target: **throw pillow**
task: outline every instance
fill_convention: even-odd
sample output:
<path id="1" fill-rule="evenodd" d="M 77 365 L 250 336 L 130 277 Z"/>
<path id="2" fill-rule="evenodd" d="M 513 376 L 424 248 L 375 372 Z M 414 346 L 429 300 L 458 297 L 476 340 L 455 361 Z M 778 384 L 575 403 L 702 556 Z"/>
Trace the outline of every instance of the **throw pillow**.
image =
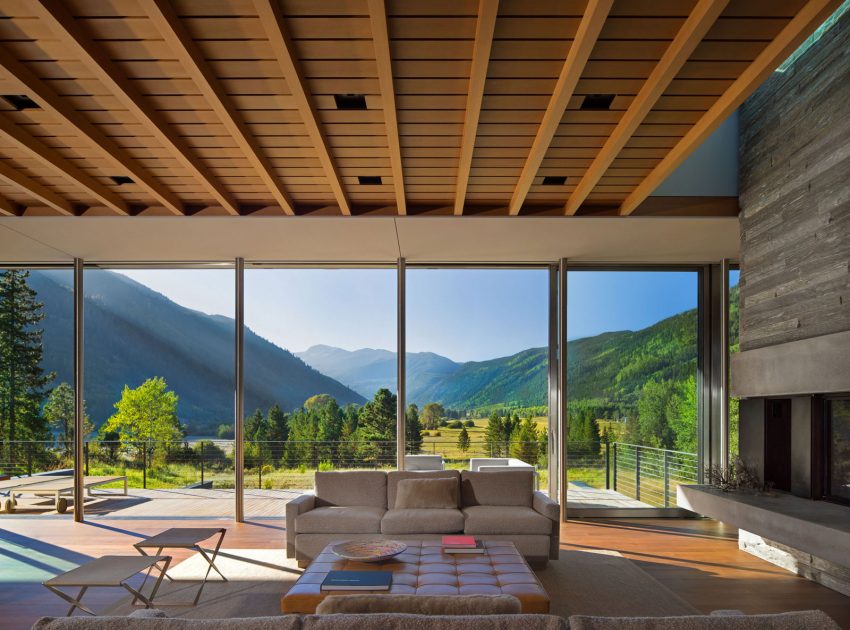
<path id="1" fill-rule="evenodd" d="M 431 508 L 456 509 L 458 504 L 459 485 L 457 479 L 447 478 L 431 478 L 427 479 L 406 479 L 399 481 L 394 509 L 424 509 Z"/>

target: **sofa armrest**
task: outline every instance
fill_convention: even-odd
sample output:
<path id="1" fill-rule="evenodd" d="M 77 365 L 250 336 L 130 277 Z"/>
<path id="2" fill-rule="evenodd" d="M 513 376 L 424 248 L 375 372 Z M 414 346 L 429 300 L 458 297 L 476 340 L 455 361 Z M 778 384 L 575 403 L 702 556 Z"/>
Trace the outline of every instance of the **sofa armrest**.
<path id="1" fill-rule="evenodd" d="M 532 506 L 534 510 L 553 521 L 560 521 L 560 506 L 558 502 L 552 499 L 542 492 L 536 490 L 533 495 L 533 504 Z"/>
<path id="2" fill-rule="evenodd" d="M 533 495 L 533 502 L 532 506 L 534 510 L 552 521 L 552 525 L 550 537 L 550 546 L 549 555 L 550 559 L 557 560 L 559 556 L 560 542 L 561 511 L 559 503 L 540 491 L 535 491 Z"/>
<path id="3" fill-rule="evenodd" d="M 286 539 L 286 556 L 289 558 L 295 558 L 295 545 L 296 523 L 297 516 L 315 508 L 315 496 L 311 494 L 305 494 L 297 497 L 286 504 L 286 527 L 285 531 Z"/>

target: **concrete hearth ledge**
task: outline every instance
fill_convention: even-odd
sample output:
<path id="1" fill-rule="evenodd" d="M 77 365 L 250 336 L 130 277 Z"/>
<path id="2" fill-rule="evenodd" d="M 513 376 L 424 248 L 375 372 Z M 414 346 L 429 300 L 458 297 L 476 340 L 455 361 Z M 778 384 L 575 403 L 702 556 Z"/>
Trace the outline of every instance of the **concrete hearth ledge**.
<path id="1" fill-rule="evenodd" d="M 723 492 L 711 486 L 703 485 L 679 485 L 677 491 L 678 505 L 682 507 L 824 559 L 845 567 L 850 567 L 850 508 L 822 501 L 814 501 L 782 493 L 771 496 L 742 492 Z"/>

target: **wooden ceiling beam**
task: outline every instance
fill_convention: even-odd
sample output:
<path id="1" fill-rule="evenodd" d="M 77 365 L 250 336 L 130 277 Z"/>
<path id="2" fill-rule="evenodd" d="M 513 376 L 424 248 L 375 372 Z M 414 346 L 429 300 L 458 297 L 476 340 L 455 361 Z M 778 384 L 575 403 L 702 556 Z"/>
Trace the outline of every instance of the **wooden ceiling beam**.
<path id="1" fill-rule="evenodd" d="M 318 112 L 313 103 L 304 77 L 297 61 L 296 51 L 285 26 L 285 20 L 278 2 L 274 0 L 254 0 L 254 5 L 278 63 L 282 71 L 290 92 L 302 119 L 325 174 L 341 211 L 345 215 L 351 215 L 350 204 L 337 167 L 330 151 L 329 144 L 321 127 Z"/>
<path id="2" fill-rule="evenodd" d="M 619 208 L 620 215 L 629 215 L 700 145 L 731 115 L 758 86 L 762 84 L 781 63 L 790 56 L 803 41 L 839 7 L 842 0 L 809 0 L 797 14 L 719 98 L 703 116 L 626 198 Z"/>
<path id="3" fill-rule="evenodd" d="M 574 215 L 593 190 L 599 181 L 660 98 L 725 8 L 730 0 L 699 0 L 656 65 L 631 104 L 571 194 L 565 206 L 565 214 Z"/>
<path id="4" fill-rule="evenodd" d="M 293 203 L 283 186 L 281 179 L 275 174 L 273 165 L 265 154 L 251 131 L 238 114 L 238 109 L 207 62 L 204 55 L 192 38 L 168 0 L 142 0 L 142 7 L 160 32 L 171 49 L 176 53 L 179 60 L 228 131 L 242 149 L 246 158 L 268 188 L 285 214 L 294 215 Z"/>
<path id="5" fill-rule="evenodd" d="M 0 196 L 0 216 L 17 216 L 20 214 L 19 210 L 13 202 L 6 197 Z"/>
<path id="6" fill-rule="evenodd" d="M 406 215 L 407 211 L 402 158 L 401 153 L 392 65 L 392 61 L 385 4 L 384 0 L 369 0 L 368 6 L 380 88 L 392 174 L 399 215 Z"/>
<path id="7" fill-rule="evenodd" d="M 7 55 L 0 55 L 0 66 L 11 80 L 18 85 L 20 92 L 29 96 L 44 110 L 65 124 L 81 137 L 86 139 L 102 156 L 120 170 L 116 175 L 130 175 L 135 183 L 146 191 L 173 214 L 184 214 L 182 203 L 177 197 L 147 171 L 124 149 L 103 133 L 84 116 L 70 105 L 68 101 L 57 94 L 20 62 Z"/>
<path id="8" fill-rule="evenodd" d="M 239 215 L 237 204 L 230 194 L 193 153 L 187 143 L 173 131 L 164 116 L 151 106 L 146 106 L 147 100 L 127 78 L 104 50 L 83 29 L 61 0 L 38 0 L 32 4 L 35 13 L 69 48 L 69 52 L 82 61 L 95 76 L 137 119 L 147 131 L 181 163 L 208 191 L 227 212 L 233 215 Z"/>
<path id="9" fill-rule="evenodd" d="M 499 0 L 480 0 L 478 14 L 467 98 L 456 183 L 454 214 L 459 216 L 463 213 L 467 188 L 469 179 L 488 68 L 495 26 L 499 5 Z"/>
<path id="10" fill-rule="evenodd" d="M 581 21 L 560 73 L 552 95 L 509 203 L 509 214 L 518 215 L 567 107 L 598 37 L 604 25 L 614 0 L 589 0 Z"/>
<path id="11" fill-rule="evenodd" d="M 109 208 L 119 214 L 126 215 L 130 214 L 129 206 L 121 197 L 58 153 L 55 149 L 50 148 L 38 139 L 24 131 L 22 127 L 10 121 L 5 116 L 0 116 L 0 137 L 43 164 L 56 171 L 76 185 L 96 198 Z"/>
<path id="12" fill-rule="evenodd" d="M 5 160 L 0 160 L 0 180 L 1 180 L 29 194 L 64 215 L 76 215 L 73 204 L 47 187 L 43 185 L 11 166 Z"/>

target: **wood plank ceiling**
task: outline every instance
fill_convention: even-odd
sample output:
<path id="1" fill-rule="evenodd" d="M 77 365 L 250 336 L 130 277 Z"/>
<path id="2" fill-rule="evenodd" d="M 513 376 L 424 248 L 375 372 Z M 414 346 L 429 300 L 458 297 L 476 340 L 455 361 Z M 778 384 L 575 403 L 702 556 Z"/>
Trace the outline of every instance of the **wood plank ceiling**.
<path id="1" fill-rule="evenodd" d="M 650 213 L 649 194 L 841 3 L 836 0 L 4 0 L 0 5 L 0 94 L 29 98 L 0 99 L 0 215 L 190 214 L 543 214 Z"/>

